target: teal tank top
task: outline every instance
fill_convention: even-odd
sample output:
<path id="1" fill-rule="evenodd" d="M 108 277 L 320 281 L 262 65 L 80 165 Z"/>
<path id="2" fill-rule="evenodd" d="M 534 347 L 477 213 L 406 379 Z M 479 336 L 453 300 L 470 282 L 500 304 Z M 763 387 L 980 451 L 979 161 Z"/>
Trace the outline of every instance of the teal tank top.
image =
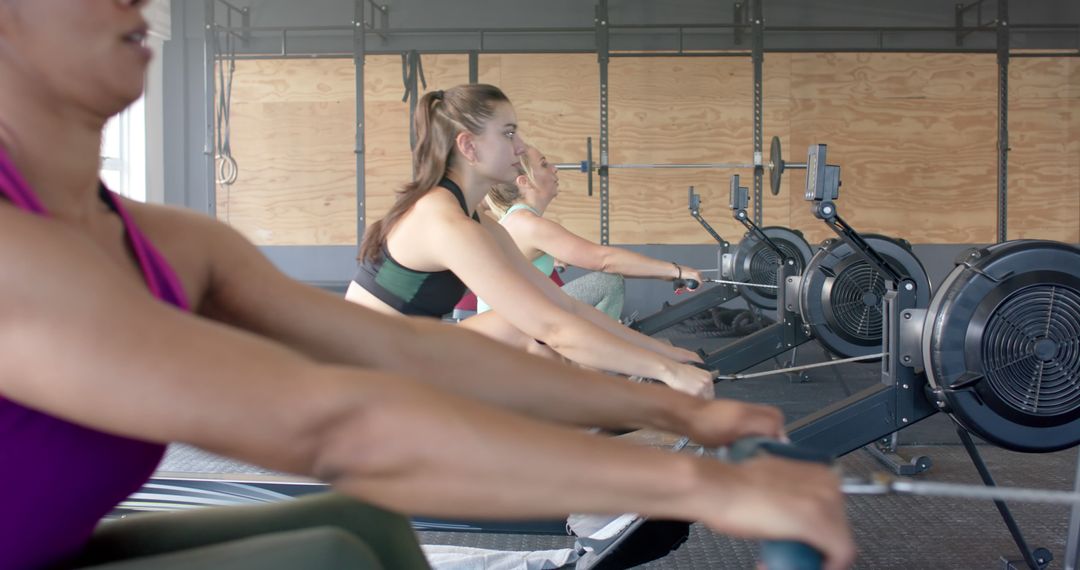
<path id="1" fill-rule="evenodd" d="M 554 257 L 546 252 L 541 255 L 531 262 L 544 276 L 549 276 L 554 269 Z M 520 210 L 527 210 L 539 217 L 543 216 L 532 207 L 524 203 L 516 203 L 509 208 L 499 221 L 501 223 L 511 214 Z M 478 297 L 477 302 L 477 313 L 479 314 L 490 310 L 490 306 L 482 299 Z"/>

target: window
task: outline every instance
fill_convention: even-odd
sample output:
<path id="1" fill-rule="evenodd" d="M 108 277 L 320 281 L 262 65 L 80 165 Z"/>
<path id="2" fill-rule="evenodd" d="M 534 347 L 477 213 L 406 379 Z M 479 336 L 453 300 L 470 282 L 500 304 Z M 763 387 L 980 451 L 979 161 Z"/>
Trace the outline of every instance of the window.
<path id="1" fill-rule="evenodd" d="M 144 96 L 108 122 L 103 133 L 100 174 L 101 178 L 110 189 L 132 199 L 145 202 L 164 202 L 163 77 L 163 44 L 171 38 L 171 2 L 167 0 L 152 0 L 144 7 L 144 15 L 150 24 L 150 31 L 146 41 L 155 54 L 147 71 Z"/>
<path id="2" fill-rule="evenodd" d="M 101 150 L 101 161 L 100 176 L 108 188 L 129 198 L 145 202 L 147 197 L 146 154 L 147 140 L 145 95 L 108 122 L 104 131 Z"/>

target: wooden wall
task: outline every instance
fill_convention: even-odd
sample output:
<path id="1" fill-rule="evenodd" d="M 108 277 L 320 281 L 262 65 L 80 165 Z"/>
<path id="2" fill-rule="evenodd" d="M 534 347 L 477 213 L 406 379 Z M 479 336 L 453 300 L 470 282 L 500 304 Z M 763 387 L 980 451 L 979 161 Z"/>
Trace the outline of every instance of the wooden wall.
<path id="1" fill-rule="evenodd" d="M 889 54 L 831 54 L 816 56 L 800 56 L 792 66 L 792 110 L 790 155 L 803 162 L 809 144 L 829 143 L 828 161 L 841 166 L 842 185 L 837 209 L 852 226 L 921 243 L 982 243 L 994 241 L 995 213 L 996 62 L 993 55 Z M 804 172 L 796 172 L 787 179 L 787 194 L 792 203 L 792 225 L 803 229 L 812 242 L 832 235 L 831 231 L 813 219 L 803 198 Z"/>
<path id="2" fill-rule="evenodd" d="M 1014 59 L 1010 65 L 1009 127 L 1010 131 L 1008 237 L 1053 239 L 1075 243 L 1080 241 L 1080 110 L 1080 60 L 1052 58 Z"/>
<path id="3" fill-rule="evenodd" d="M 554 162 L 578 162 L 586 158 L 586 138 L 592 136 L 596 153 L 599 119 L 599 75 L 595 56 L 586 54 L 535 55 L 528 54 L 481 56 L 478 72 L 478 81 L 499 85 L 515 104 L 521 134 L 528 143 L 534 145 Z M 583 237 L 596 241 L 600 240 L 598 184 L 593 197 L 587 197 L 587 179 L 584 174 L 565 171 L 560 173 L 560 196 L 552 203 L 547 215 Z"/>
<path id="4" fill-rule="evenodd" d="M 220 218 L 227 221 L 258 244 L 335 244 L 356 243 L 356 205 L 353 125 L 355 121 L 354 71 L 351 62 L 338 60 L 284 61 L 238 61 L 234 79 L 232 97 L 231 146 L 240 170 L 235 185 L 217 187 L 217 211 Z"/>
<path id="5" fill-rule="evenodd" d="M 997 70 L 994 56 L 963 54 L 770 54 L 766 57 L 764 91 L 765 148 L 773 134 L 781 137 L 787 161 L 802 162 L 810 143 L 829 143 L 829 162 L 842 166 L 841 214 L 858 229 L 903 237 L 915 243 L 982 243 L 995 241 Z M 230 190 L 218 189 L 218 213 L 260 244 L 355 244 L 356 211 L 353 144 L 354 72 L 351 60 L 238 62 L 233 95 L 233 149 L 240 166 L 240 179 Z M 610 162 L 615 163 L 692 162 L 752 162 L 752 68 L 745 58 L 615 58 L 610 67 Z M 1080 63 L 1068 58 L 1013 59 L 1010 72 L 1009 238 L 1032 237 L 1080 242 Z M 514 101 L 523 136 L 558 163 L 584 160 L 586 136 L 598 137 L 598 73 L 594 55 L 497 55 L 480 57 L 480 81 L 499 84 Z M 752 188 L 752 169 L 730 170 L 612 170 L 610 235 L 613 243 L 710 243 L 710 238 L 686 212 L 687 187 L 693 185 L 702 196 L 704 216 L 726 238 L 737 241 L 743 233 L 726 208 L 729 176 L 740 173 L 744 185 Z M 399 56 L 371 56 L 365 64 L 366 208 L 369 223 L 387 210 L 396 189 L 409 178 L 408 105 L 404 103 Z M 802 201 L 803 171 L 788 171 L 780 197 L 764 192 L 765 223 L 800 228 L 813 243 L 831 235 Z M 586 175 L 568 171 L 560 172 L 561 194 L 549 214 L 582 236 L 599 239 L 599 197 L 586 197 Z M 423 63 L 429 89 L 446 88 L 467 81 L 467 58 L 462 55 L 424 55 Z"/>
<path id="6" fill-rule="evenodd" d="M 409 140 L 409 104 L 401 101 L 405 91 L 402 80 L 401 58 L 397 56 L 368 56 L 365 62 L 365 194 L 368 223 L 379 219 L 391 206 L 399 189 L 411 179 L 412 170 L 411 151 Z M 423 68 L 428 90 L 445 89 L 468 81 L 468 59 L 466 55 L 441 54 L 423 56 Z M 355 238 L 342 244 L 357 244 Z M 352 67 L 351 59 L 347 64 Z"/>
<path id="7" fill-rule="evenodd" d="M 752 66 L 743 58 L 614 58 L 609 70 L 611 81 L 611 163 L 697 163 L 722 162 L 752 163 L 753 119 Z M 659 169 L 651 170 L 614 170 L 611 187 L 612 243 L 708 243 L 711 238 L 687 212 L 687 188 L 692 185 L 701 196 L 703 217 L 727 240 L 738 241 L 745 230 L 733 217 L 728 206 L 730 176 L 740 174 L 742 186 L 753 187 L 753 169 L 694 170 Z M 763 81 L 765 133 L 786 136 L 788 119 L 789 55 L 770 56 Z M 766 224 L 787 224 L 789 202 L 774 199 L 765 204 Z"/>

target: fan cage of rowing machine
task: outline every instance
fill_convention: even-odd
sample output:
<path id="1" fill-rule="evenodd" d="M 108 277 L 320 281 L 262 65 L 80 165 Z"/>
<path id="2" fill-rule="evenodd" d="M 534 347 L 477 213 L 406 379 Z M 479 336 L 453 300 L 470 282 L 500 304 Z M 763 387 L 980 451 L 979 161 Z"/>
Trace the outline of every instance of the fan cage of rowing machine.
<path id="1" fill-rule="evenodd" d="M 833 238 L 824 241 L 809 263 L 801 279 L 798 301 L 800 315 L 816 339 L 831 353 L 840 357 L 863 357 L 882 352 L 883 297 L 885 292 L 885 278 L 863 256 L 844 240 Z M 902 274 L 910 278 L 916 287 L 915 308 L 927 308 L 931 298 L 931 285 L 925 269 L 906 241 L 876 234 L 867 234 L 862 237 L 872 248 Z"/>
<path id="2" fill-rule="evenodd" d="M 725 277 L 737 282 L 761 285 L 776 285 L 776 275 L 780 262 L 780 257 L 770 248 L 766 242 L 752 233 L 748 232 L 730 254 L 730 263 L 722 264 L 730 268 L 730 274 Z M 761 229 L 785 254 L 795 260 L 796 273 L 801 273 L 811 258 L 813 251 L 800 231 L 777 226 L 769 226 Z M 741 285 L 737 287 L 741 296 L 749 303 L 762 309 L 772 311 L 777 309 L 777 289 Z"/>
<path id="3" fill-rule="evenodd" d="M 929 306 L 923 326 L 921 345 L 928 382 L 939 407 L 965 428 L 985 440 L 1007 449 L 1025 452 L 1053 452 L 1080 444 L 1080 249 L 1062 243 L 1039 240 L 1017 240 L 970 251 L 961 256 Z"/>

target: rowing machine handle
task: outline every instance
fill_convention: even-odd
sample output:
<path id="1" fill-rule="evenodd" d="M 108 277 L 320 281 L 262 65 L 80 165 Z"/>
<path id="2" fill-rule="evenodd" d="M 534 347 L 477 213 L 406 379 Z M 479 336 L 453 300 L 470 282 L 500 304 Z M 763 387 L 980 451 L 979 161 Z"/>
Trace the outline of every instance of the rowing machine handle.
<path id="1" fill-rule="evenodd" d="M 673 281 L 674 289 L 677 291 L 683 288 L 685 288 L 690 291 L 696 290 L 700 285 L 699 281 L 694 279 L 686 278 L 684 279 L 676 279 Z"/>
<path id="2" fill-rule="evenodd" d="M 814 548 L 803 543 L 792 541 L 763 541 L 761 545 L 761 564 L 768 570 L 821 570 L 823 559 L 822 554 Z M 829 463 L 831 458 L 772 439 L 761 437 L 752 437 L 737 441 L 728 448 L 727 457 L 731 462 L 738 463 L 763 453 L 767 453 L 789 459 L 822 463 Z"/>

